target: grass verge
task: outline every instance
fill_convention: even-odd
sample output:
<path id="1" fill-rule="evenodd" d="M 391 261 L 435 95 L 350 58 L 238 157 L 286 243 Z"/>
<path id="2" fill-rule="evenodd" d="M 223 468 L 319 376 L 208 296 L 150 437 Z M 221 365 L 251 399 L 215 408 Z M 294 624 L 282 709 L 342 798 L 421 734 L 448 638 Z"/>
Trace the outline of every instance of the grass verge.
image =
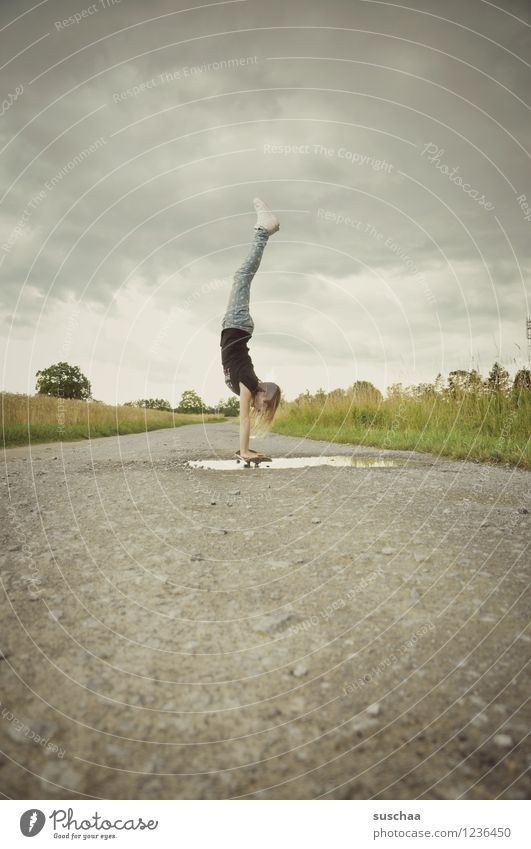
<path id="1" fill-rule="evenodd" d="M 349 443 L 374 447 L 428 452 L 453 458 L 499 463 L 508 463 L 526 469 L 531 469 L 531 455 L 529 433 L 531 407 L 528 396 L 517 404 L 512 397 L 453 398 L 439 398 L 419 399 L 403 396 L 386 399 L 373 403 L 358 403 L 352 399 L 321 399 L 319 404 L 313 400 L 284 404 L 275 420 L 273 430 L 280 434 L 341 443 Z"/>
<path id="2" fill-rule="evenodd" d="M 163 411 L 84 402 L 47 396 L 31 396 L 12 393 L 0 393 L 2 416 L 3 447 L 25 446 L 29 444 L 62 441 L 72 441 L 109 436 L 124 435 L 205 422 L 221 422 L 226 420 L 220 415 L 179 414 Z"/>

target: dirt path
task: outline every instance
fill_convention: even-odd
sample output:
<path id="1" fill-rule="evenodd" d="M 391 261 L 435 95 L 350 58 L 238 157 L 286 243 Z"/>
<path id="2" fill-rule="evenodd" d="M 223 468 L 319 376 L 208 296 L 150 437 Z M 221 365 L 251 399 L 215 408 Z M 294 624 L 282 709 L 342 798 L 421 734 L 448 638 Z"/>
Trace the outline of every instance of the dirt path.
<path id="1" fill-rule="evenodd" d="M 524 671 L 531 640 L 524 632 L 529 618 L 525 553 L 529 527 L 529 475 L 523 472 L 419 455 L 419 463 L 393 468 L 241 469 L 219 472 L 187 468 L 184 458 L 230 457 L 238 443 L 234 424 L 218 424 L 77 443 L 8 450 L 2 470 L 2 620 L 0 788 L 10 798 L 200 798 L 416 798 L 523 798 L 530 789 L 525 777 L 528 679 Z M 278 455 L 357 453 L 409 457 L 410 453 L 355 449 L 273 435 L 259 445 Z"/>

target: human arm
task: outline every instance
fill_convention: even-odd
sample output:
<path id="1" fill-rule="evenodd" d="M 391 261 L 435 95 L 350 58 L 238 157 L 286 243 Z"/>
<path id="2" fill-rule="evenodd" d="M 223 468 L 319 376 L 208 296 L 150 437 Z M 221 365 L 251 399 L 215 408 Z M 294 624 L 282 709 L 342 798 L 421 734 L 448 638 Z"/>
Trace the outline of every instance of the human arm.
<path id="1" fill-rule="evenodd" d="M 249 454 L 250 422 L 250 409 L 253 397 L 252 393 L 244 383 L 240 382 L 239 386 L 240 390 L 240 453 L 243 458 Z"/>

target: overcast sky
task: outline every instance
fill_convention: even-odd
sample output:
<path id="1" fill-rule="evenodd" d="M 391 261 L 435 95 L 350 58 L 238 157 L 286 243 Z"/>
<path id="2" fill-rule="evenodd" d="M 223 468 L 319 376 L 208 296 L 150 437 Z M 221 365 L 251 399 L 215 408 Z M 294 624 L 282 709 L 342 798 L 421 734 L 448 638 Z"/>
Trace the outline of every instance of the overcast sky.
<path id="1" fill-rule="evenodd" d="M 269 242 L 251 294 L 255 331 L 251 351 L 258 377 L 278 381 L 289 399 L 305 389 L 330 389 L 367 378 L 383 390 L 391 383 L 431 380 L 439 372 L 476 367 L 485 372 L 497 357 L 513 369 L 526 358 L 527 283 L 531 266 L 531 170 L 530 166 L 531 6 L 528 0 L 446 0 L 410 0 L 408 6 L 372 0 L 235 0 L 193 6 L 188 0 L 11 1 L 2 0 L 0 11 L 2 82 L 0 154 L 0 305 L 4 348 L 2 387 L 9 391 L 34 392 L 36 371 L 62 359 L 79 366 L 92 382 L 94 397 L 113 403 L 153 395 L 176 403 L 184 389 L 195 388 L 210 404 L 227 395 L 220 364 L 219 328 L 233 272 L 243 258 L 253 234 L 252 197 L 260 194 L 278 213 L 282 228 Z"/>

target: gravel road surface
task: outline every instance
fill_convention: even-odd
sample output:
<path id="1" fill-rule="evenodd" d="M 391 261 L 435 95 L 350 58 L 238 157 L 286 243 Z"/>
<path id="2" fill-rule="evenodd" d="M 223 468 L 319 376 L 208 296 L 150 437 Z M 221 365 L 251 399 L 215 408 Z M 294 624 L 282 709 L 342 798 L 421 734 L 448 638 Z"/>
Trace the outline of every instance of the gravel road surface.
<path id="1" fill-rule="evenodd" d="M 276 456 L 344 455 L 396 457 L 410 462 L 394 467 L 329 467 L 211 470 L 189 468 L 187 459 L 230 458 L 237 446 L 237 426 L 226 423 L 5 451 L 2 472 L 2 619 L 0 669 L 1 791 L 10 798 L 469 798 L 523 798 L 530 793 L 526 662 L 530 651 L 528 586 L 529 476 L 527 472 L 404 452 L 381 451 L 272 435 L 251 444 Z"/>

